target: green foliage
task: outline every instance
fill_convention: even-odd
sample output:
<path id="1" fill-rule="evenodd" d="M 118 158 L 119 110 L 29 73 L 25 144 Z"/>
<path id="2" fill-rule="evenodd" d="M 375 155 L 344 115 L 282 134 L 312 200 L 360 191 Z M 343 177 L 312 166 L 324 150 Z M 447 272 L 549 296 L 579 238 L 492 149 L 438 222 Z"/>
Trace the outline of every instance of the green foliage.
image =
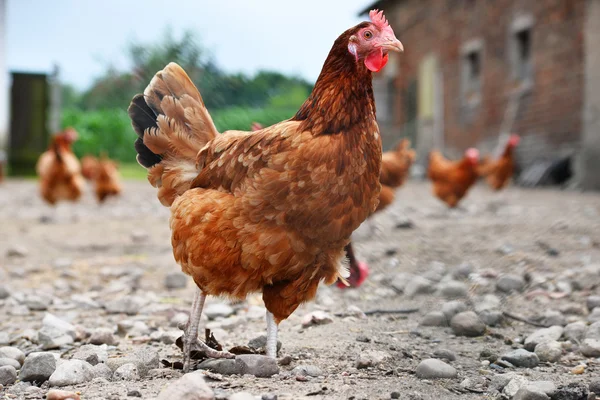
<path id="1" fill-rule="evenodd" d="M 218 130 L 221 132 L 228 130 L 236 130 L 249 131 L 252 122 L 259 122 L 264 126 L 268 126 L 290 118 L 297 112 L 298 108 L 255 108 L 234 107 L 221 110 L 212 113 L 213 120 Z"/>

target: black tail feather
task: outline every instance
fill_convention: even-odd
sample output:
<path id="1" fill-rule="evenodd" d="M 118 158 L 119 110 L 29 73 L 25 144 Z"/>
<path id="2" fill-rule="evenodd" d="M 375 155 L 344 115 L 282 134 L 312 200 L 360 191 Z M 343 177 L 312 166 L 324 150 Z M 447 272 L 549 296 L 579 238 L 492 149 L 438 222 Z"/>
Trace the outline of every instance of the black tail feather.
<path id="1" fill-rule="evenodd" d="M 133 99 L 128 109 L 128 113 L 132 121 L 132 125 L 139 138 L 135 142 L 135 148 L 138 154 L 137 161 L 144 167 L 149 168 L 161 162 L 162 158 L 158 155 L 153 153 L 148 147 L 143 144 L 144 130 L 151 128 L 157 128 L 156 120 L 157 116 L 155 112 L 149 107 L 144 98 L 144 94 L 138 94 Z"/>

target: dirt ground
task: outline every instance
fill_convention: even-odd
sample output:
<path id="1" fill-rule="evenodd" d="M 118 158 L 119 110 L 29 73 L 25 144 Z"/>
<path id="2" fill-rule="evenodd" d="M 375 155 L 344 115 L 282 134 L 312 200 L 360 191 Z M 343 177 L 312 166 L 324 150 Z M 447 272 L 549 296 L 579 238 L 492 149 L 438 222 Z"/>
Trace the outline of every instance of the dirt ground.
<path id="1" fill-rule="evenodd" d="M 512 350 L 538 327 L 508 318 L 479 337 L 456 336 L 450 327 L 421 327 L 423 316 L 450 301 L 438 290 L 412 296 L 401 293 L 402 284 L 414 275 L 426 275 L 441 284 L 467 263 L 473 268 L 460 281 L 469 286 L 464 303 L 475 309 L 483 294 L 493 294 L 501 298 L 501 310 L 532 320 L 540 320 L 554 309 L 568 322 L 587 319 L 586 297 L 600 294 L 600 287 L 566 289 L 557 283 L 575 281 L 582 268 L 600 264 L 600 195 L 550 189 L 529 190 L 513 187 L 496 194 L 483 185 L 476 186 L 457 210 L 449 211 L 431 195 L 428 182 L 411 182 L 399 190 L 394 205 L 359 228 L 353 237 L 357 256 L 371 265 L 371 275 L 360 289 L 321 288 L 316 302 L 304 305 L 280 325 L 281 356 L 292 356 L 291 365 L 281 367 L 281 373 L 268 379 L 245 375 L 215 376 L 207 381 L 221 399 L 242 390 L 257 396 L 274 393 L 280 399 L 493 399 L 502 397 L 494 385 L 496 376 L 512 371 L 532 381 L 549 380 L 558 386 L 572 382 L 589 382 L 600 375 L 600 360 L 584 357 L 575 348 L 566 348 L 561 361 L 530 368 L 493 368 L 480 361 L 480 352 L 486 348 L 501 354 Z M 88 192 L 79 204 L 61 204 L 53 208 L 42 203 L 34 181 L 8 181 L 0 186 L 0 284 L 4 284 L 11 296 L 0 302 L 0 332 L 7 332 L 13 345 L 27 353 L 38 349 L 31 332 L 39 330 L 46 311 L 90 331 L 102 327 L 113 330 L 119 344 L 109 347 L 109 358 L 126 357 L 140 347 L 151 346 L 164 360 L 179 361 L 182 354 L 175 345 L 115 333 L 120 320 L 144 321 L 152 332 L 174 329 L 171 318 L 178 312 L 188 312 L 193 292 L 191 279 L 183 289 L 166 289 L 164 276 L 179 270 L 172 258 L 168 224 L 169 210 L 160 205 L 151 186 L 145 182 L 127 182 L 122 196 L 99 206 Z M 208 322 L 224 347 L 243 345 L 266 330 L 260 297 L 255 295 L 245 304 L 234 305 L 236 316 Z M 79 391 L 84 399 L 122 399 L 135 388 L 146 398 L 153 398 L 180 375 L 180 371 L 165 369 L 137 381 L 94 381 L 65 389 Z M 416 377 L 415 370 L 420 361 L 431 357 L 436 349 L 446 349 L 456 354 L 456 360 L 448 363 L 459 371 L 456 379 L 427 380 Z M 146 300 L 136 315 L 108 313 L 103 305 L 112 300 L 133 294 Z M 38 390 L 19 383 L 0 389 L 0 398 L 45 398 L 47 383 Z M 507 273 L 526 277 L 525 290 L 507 295 L 496 290 L 497 278 Z M 11 311 L 24 295 L 32 293 L 48 300 L 46 310 Z M 302 317 L 315 310 L 323 310 L 332 316 L 333 323 L 302 328 Z M 321 376 L 298 380 L 290 371 L 298 365 L 314 365 L 322 370 Z M 356 369 L 356 359 L 375 350 L 385 353 L 384 359 L 367 368 Z M 418 308 L 417 312 L 342 316 L 352 305 L 365 312 Z M 68 359 L 80 342 L 53 351 Z M 98 306 L 81 307 L 73 295 L 84 295 Z M 584 374 L 572 374 L 573 367 L 585 364 Z M 222 298 L 206 302 L 227 302 Z M 401 225 L 410 220 L 412 228 Z"/>

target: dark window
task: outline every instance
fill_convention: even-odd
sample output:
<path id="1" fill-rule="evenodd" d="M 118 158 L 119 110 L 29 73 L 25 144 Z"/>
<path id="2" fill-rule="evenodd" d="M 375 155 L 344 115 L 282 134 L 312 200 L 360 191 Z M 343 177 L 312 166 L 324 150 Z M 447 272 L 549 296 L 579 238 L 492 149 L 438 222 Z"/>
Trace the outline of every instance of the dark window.
<path id="1" fill-rule="evenodd" d="M 476 106 L 480 100 L 481 77 L 482 69 L 482 64 L 481 51 L 477 49 L 475 50 L 471 50 L 463 54 L 463 64 L 462 85 L 463 105 L 471 107 Z"/>
<path id="2" fill-rule="evenodd" d="M 514 64 L 513 63 L 514 77 L 520 81 L 528 81 L 532 78 L 531 45 L 531 29 L 526 29 L 518 30 L 512 35 L 514 36 L 513 40 Z"/>

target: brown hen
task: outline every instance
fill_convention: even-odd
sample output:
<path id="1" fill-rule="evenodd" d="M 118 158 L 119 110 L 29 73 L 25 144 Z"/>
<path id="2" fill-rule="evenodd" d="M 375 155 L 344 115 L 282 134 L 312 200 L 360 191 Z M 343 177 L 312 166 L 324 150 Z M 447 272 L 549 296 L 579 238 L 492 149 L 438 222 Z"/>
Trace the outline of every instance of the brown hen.
<path id="1" fill-rule="evenodd" d="M 444 202 L 451 208 L 455 208 L 478 178 L 477 168 L 479 157 L 479 153 L 477 149 L 471 148 L 465 152 L 463 159 L 456 161 L 447 160 L 439 151 L 431 151 L 429 156 L 428 177 L 432 182 L 434 195 Z"/>

